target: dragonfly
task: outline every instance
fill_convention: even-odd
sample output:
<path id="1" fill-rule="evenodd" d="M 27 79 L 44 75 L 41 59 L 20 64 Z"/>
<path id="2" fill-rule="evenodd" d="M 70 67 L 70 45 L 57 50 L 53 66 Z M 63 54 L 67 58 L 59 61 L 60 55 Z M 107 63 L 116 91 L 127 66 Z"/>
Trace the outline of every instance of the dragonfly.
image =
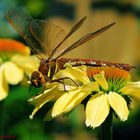
<path id="1" fill-rule="evenodd" d="M 33 53 L 40 59 L 40 65 L 38 71 L 35 71 L 32 73 L 30 81 L 35 87 L 38 87 L 39 85 L 43 85 L 45 89 L 45 84 L 48 82 L 53 82 L 62 80 L 62 78 L 54 80 L 53 79 L 54 74 L 60 70 L 65 68 L 65 64 L 68 63 L 73 66 L 78 66 L 82 65 L 99 67 L 103 66 L 116 67 L 129 71 L 129 70 L 134 67 L 128 64 L 120 63 L 114 63 L 103 61 L 91 59 L 80 59 L 63 58 L 62 56 L 70 52 L 74 49 L 80 46 L 90 40 L 96 37 L 107 30 L 115 24 L 115 22 L 114 22 L 103 27 L 93 32 L 91 32 L 85 35 L 72 44 L 68 46 L 68 39 L 82 26 L 85 21 L 87 17 L 86 16 L 84 17 L 80 20 L 72 27 L 68 33 L 64 33 L 66 32 L 59 26 L 58 25 L 45 20 L 43 20 L 35 19 L 28 14 L 25 10 L 17 8 L 13 8 L 9 9 L 7 13 L 7 18 L 12 27 L 23 37 Z"/>

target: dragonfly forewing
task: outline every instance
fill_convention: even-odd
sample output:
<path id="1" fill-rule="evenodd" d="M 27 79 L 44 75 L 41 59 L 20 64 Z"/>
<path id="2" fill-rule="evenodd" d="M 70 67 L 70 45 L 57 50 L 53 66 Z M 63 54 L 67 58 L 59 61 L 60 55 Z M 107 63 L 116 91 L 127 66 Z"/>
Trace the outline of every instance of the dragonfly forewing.
<path id="1" fill-rule="evenodd" d="M 7 16 L 7 18 L 12 27 L 24 38 L 28 45 L 31 49 L 34 54 L 39 54 L 41 59 L 42 57 L 43 59 L 43 55 L 40 54 L 45 54 L 45 49 L 42 47 L 41 46 L 39 42 L 35 39 L 31 33 L 29 28 L 30 26 L 30 24 L 33 19 L 32 17 L 28 15 L 28 14 L 24 9 L 20 8 L 21 9 L 14 7 L 10 9 L 9 9 L 6 16 Z"/>
<path id="2" fill-rule="evenodd" d="M 66 32 L 59 26 L 51 22 L 40 20 L 32 20 L 30 26 L 30 30 L 35 39 L 40 43 L 45 50 L 49 57 L 50 57 L 50 56 L 52 52 L 56 47 L 63 39 L 66 35 Z"/>

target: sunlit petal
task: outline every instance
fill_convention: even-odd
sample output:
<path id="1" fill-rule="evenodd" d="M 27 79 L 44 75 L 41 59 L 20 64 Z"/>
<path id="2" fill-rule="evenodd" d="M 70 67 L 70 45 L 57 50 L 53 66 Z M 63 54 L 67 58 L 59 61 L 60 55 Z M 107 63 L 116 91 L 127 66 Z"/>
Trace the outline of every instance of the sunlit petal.
<path id="1" fill-rule="evenodd" d="M 2 100 L 7 97 L 9 89 L 8 84 L 5 78 L 4 74 L 4 70 L 2 66 L 0 68 L 0 100 Z"/>
<path id="2" fill-rule="evenodd" d="M 108 100 L 110 105 L 120 118 L 122 121 L 128 120 L 127 119 L 129 114 L 129 110 L 128 109 L 127 104 L 123 97 L 118 94 L 114 92 L 109 92 L 108 96 Z"/>
<path id="3" fill-rule="evenodd" d="M 18 55 L 14 55 L 11 59 L 11 61 L 18 65 L 18 66 L 24 70 L 24 72 L 30 76 L 31 75 L 33 71 L 37 70 L 39 66 L 39 60 L 34 56 L 28 56 Z"/>
<path id="4" fill-rule="evenodd" d="M 73 108 L 74 110 L 74 107 L 81 103 L 82 100 L 89 94 L 88 92 L 84 92 L 80 89 L 75 89 L 77 90 L 68 91 L 68 93 L 66 93 L 59 98 L 55 103 L 52 111 L 52 116 L 54 117 L 59 115 L 63 113 L 66 113 L 72 110 Z"/>
<path id="5" fill-rule="evenodd" d="M 86 108 L 86 125 L 89 126 L 93 127 L 93 128 L 97 127 L 101 125 L 108 115 L 110 110 L 110 105 L 109 107 L 108 101 L 107 94 L 103 93 L 99 93 L 97 94 L 92 96 L 88 102 Z"/>
<path id="6" fill-rule="evenodd" d="M 43 105 L 49 101 L 52 101 L 60 97 L 63 93 L 62 91 L 57 91 L 57 89 L 56 91 L 57 87 L 52 87 L 52 88 L 45 91 L 44 93 L 40 94 L 37 96 L 30 99 L 29 98 L 29 102 L 35 106 L 35 107 L 32 113 L 29 117 L 30 117 L 31 120 L 33 117 L 36 113 Z"/>
<path id="7" fill-rule="evenodd" d="M 85 84 L 80 87 L 83 92 L 97 91 L 101 90 L 100 89 L 98 82 L 92 82 Z"/>
<path id="8" fill-rule="evenodd" d="M 83 83 L 85 83 L 90 82 L 90 81 L 85 71 L 82 70 L 85 69 L 85 66 L 81 66 L 80 68 L 76 67 L 72 67 L 71 65 L 67 65 L 66 69 L 62 70 L 61 70 L 54 76 L 57 78 L 68 77 L 74 80 L 79 81 Z"/>
<path id="9" fill-rule="evenodd" d="M 108 89 L 108 84 L 104 76 L 104 71 L 101 71 L 100 74 L 97 74 L 93 76 L 96 81 L 100 84 L 103 89 L 107 91 Z"/>
<path id="10" fill-rule="evenodd" d="M 13 85 L 18 84 L 21 80 L 22 82 L 23 76 L 24 78 L 24 73 L 22 69 L 17 66 L 13 63 L 9 61 L 9 62 L 4 63 L 3 65 L 5 77 L 8 83 L 12 84 Z"/>
<path id="11" fill-rule="evenodd" d="M 134 99 L 138 101 L 140 101 L 140 81 L 136 82 L 129 82 L 120 90 L 122 93 L 122 94 L 130 96 Z"/>

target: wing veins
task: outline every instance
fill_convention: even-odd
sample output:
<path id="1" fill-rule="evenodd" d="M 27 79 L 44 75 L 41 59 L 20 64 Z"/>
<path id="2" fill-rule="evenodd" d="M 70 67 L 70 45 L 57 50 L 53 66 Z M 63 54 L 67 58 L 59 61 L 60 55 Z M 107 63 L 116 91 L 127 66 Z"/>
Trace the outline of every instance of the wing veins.
<path id="1" fill-rule="evenodd" d="M 112 23 L 107 25 L 94 32 L 88 34 L 84 36 L 70 46 L 62 51 L 60 55 L 53 59 L 56 59 L 62 56 L 75 48 L 79 46 L 92 39 L 93 38 L 94 38 L 100 34 L 107 30 L 115 24 L 115 22 Z"/>
<path id="2" fill-rule="evenodd" d="M 55 48 L 51 53 L 49 57 L 50 58 L 52 58 L 57 51 L 64 41 L 70 37 L 74 32 L 78 30 L 85 21 L 87 17 L 86 16 L 84 17 L 72 27 L 72 28 L 64 38 Z"/>
<path id="3" fill-rule="evenodd" d="M 44 53 L 44 51 L 42 47 L 40 47 L 40 43 L 34 38 L 30 32 L 30 24 L 33 19 L 32 17 L 28 15 L 28 14 L 25 10 L 21 8 L 20 11 L 18 8 L 14 7 L 13 7 L 7 11 L 7 15 L 6 16 L 8 20 L 11 25 L 25 40 L 31 49 L 34 54 L 42 52 Z M 40 59 L 44 57 L 41 55 L 36 56 Z"/>

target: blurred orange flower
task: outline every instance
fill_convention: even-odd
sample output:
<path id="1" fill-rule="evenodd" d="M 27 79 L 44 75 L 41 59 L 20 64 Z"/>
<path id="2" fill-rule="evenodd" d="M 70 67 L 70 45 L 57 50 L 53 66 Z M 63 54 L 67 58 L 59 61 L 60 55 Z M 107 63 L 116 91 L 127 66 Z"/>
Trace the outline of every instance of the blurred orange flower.
<path id="1" fill-rule="evenodd" d="M 23 44 L 15 40 L 9 39 L 0 39 L 0 100 L 1 100 L 7 97 L 9 89 L 9 85 L 7 84 L 15 85 L 22 81 L 24 77 L 25 73 L 28 76 L 30 76 L 32 72 L 38 68 L 38 63 L 37 59 L 33 56 L 30 56 L 30 49 Z"/>

